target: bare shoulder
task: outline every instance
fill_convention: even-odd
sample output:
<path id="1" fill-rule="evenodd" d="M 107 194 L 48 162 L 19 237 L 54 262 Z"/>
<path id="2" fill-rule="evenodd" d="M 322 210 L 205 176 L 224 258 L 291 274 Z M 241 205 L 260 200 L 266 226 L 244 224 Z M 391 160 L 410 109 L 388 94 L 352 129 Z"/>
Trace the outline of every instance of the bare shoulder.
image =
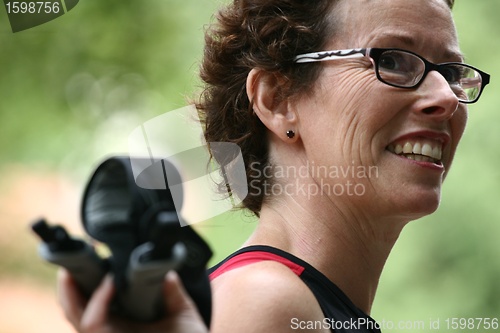
<path id="1" fill-rule="evenodd" d="M 271 261 L 263 261 L 235 269 L 225 273 L 212 281 L 212 286 L 214 302 L 214 309 L 211 332 L 243 332 L 247 333 L 254 332 L 290 332 L 293 323 L 299 321 L 323 321 L 323 313 L 313 294 L 300 278 L 287 267 L 279 263 Z M 294 330 L 295 333 L 301 330 Z"/>

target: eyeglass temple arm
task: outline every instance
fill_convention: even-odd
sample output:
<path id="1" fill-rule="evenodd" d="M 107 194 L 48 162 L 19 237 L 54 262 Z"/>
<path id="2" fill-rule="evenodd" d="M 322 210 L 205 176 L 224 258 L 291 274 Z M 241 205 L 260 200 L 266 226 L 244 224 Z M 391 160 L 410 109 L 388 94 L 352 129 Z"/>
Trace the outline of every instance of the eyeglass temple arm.
<path id="1" fill-rule="evenodd" d="M 475 88 L 482 83 L 484 85 L 488 84 L 483 82 L 481 77 L 475 77 L 473 78 L 465 78 L 460 81 L 462 88 L 467 89 L 471 88 Z"/>
<path id="2" fill-rule="evenodd" d="M 344 50 L 324 51 L 304 54 L 299 55 L 294 58 L 294 63 L 305 63 L 323 61 L 328 61 L 340 59 L 357 58 L 363 57 L 369 54 L 369 49 L 348 49 Z"/>

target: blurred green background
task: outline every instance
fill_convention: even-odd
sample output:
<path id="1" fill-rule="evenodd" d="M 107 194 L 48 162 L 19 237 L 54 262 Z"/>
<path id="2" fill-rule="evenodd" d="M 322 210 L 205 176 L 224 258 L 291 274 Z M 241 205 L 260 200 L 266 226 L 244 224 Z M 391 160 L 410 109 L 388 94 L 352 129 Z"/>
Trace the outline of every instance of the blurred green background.
<path id="1" fill-rule="evenodd" d="M 197 72 L 203 45 L 203 31 L 215 10 L 223 2 L 212 0 L 108 0 L 104 1 L 82 1 L 72 11 L 49 23 L 15 34 L 11 32 L 4 6 L 0 10 L 0 189 L 0 333 L 70 332 L 55 301 L 55 268 L 41 262 L 36 253 L 37 240 L 29 233 L 28 225 L 34 218 L 43 215 L 53 222 L 62 223 L 75 233 L 82 234 L 78 214 L 81 192 L 90 173 L 104 157 L 127 152 L 127 137 L 134 128 L 153 117 L 186 105 L 186 100 L 199 90 Z M 441 331 L 446 331 L 445 318 L 500 318 L 500 175 L 499 132 L 500 114 L 496 108 L 500 101 L 497 80 L 500 76 L 500 24 L 497 17 L 500 12 L 500 0 L 457 1 L 454 12 L 463 50 L 469 62 L 492 74 L 492 81 L 479 103 L 470 107 L 469 125 L 444 189 L 442 205 L 438 212 L 407 227 L 388 261 L 379 289 L 372 314 L 377 320 L 426 322 L 425 329 L 405 331 L 430 332 L 429 320 L 441 320 Z M 214 264 L 236 249 L 252 231 L 254 220 L 242 213 L 230 213 L 196 226 L 215 250 Z"/>

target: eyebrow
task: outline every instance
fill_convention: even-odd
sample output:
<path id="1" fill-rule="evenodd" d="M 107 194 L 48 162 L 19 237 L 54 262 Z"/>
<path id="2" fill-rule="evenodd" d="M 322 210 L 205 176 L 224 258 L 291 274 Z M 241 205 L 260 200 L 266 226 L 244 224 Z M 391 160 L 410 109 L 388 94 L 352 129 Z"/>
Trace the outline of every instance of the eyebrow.
<path id="1" fill-rule="evenodd" d="M 415 47 L 417 43 L 413 37 L 409 35 L 404 34 L 390 33 L 382 33 L 378 36 L 381 38 L 375 38 L 375 41 L 379 41 L 385 39 L 394 39 L 398 40 L 404 44 L 409 47 Z M 447 49 L 443 52 L 443 56 L 447 59 L 453 59 L 454 61 L 463 62 L 465 61 L 465 57 L 462 52 L 451 49 Z"/>

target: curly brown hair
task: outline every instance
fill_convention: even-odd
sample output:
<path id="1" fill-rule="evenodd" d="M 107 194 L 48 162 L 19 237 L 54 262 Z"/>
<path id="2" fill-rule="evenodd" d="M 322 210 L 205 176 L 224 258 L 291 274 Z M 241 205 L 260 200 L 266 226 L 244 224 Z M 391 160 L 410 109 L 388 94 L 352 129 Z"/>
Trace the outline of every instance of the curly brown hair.
<path id="1" fill-rule="evenodd" d="M 280 92 L 281 98 L 287 98 L 299 92 L 307 92 L 320 73 L 318 64 L 311 64 L 296 66 L 293 60 L 296 55 L 321 50 L 337 30 L 331 17 L 334 7 L 341 0 L 317 0 L 313 1 L 293 0 L 234 0 L 232 4 L 219 11 L 216 17 L 216 23 L 206 31 L 204 56 L 199 74 L 205 84 L 205 88 L 196 104 L 205 128 L 205 138 L 207 142 L 227 142 L 236 143 L 241 149 L 246 170 L 247 184 L 252 184 L 251 189 L 261 189 L 272 181 L 261 170 L 269 163 L 267 133 L 266 128 L 253 111 L 252 103 L 246 93 L 246 82 L 248 74 L 254 67 L 278 75 L 285 83 Z M 258 216 L 265 198 L 264 191 L 250 191 L 241 204 Z M 235 156 L 217 153 L 211 152 L 220 165 L 227 165 Z M 444 0 L 451 9 L 455 0 Z M 218 185 L 221 190 L 226 190 L 226 181 Z M 226 168 L 223 172 L 232 172 Z"/>

